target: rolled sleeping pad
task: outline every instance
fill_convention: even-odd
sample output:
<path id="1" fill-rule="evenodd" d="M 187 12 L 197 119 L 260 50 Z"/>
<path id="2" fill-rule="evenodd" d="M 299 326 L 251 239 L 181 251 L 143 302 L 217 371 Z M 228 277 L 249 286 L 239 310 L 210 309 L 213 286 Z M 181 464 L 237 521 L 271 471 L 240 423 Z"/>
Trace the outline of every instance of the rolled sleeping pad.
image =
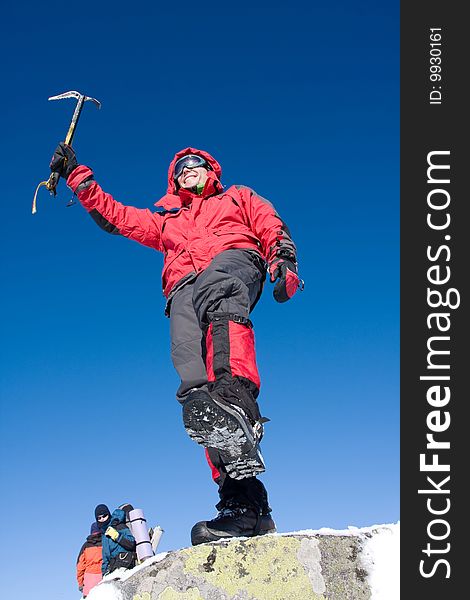
<path id="1" fill-rule="evenodd" d="M 128 513 L 128 521 L 132 534 L 136 541 L 136 548 L 137 556 L 140 562 L 154 555 L 150 540 L 149 533 L 145 517 L 143 511 L 140 509 L 134 509 Z"/>
<path id="2" fill-rule="evenodd" d="M 154 554 L 156 554 L 157 548 L 161 538 L 164 531 L 163 530 L 160 526 L 157 526 L 153 528 L 153 532 L 151 542 L 152 547 Z"/>

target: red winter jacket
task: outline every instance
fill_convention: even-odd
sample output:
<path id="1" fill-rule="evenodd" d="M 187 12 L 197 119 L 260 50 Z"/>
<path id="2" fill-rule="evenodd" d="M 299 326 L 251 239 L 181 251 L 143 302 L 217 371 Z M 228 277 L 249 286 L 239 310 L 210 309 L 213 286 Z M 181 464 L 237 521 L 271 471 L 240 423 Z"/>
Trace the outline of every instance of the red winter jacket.
<path id="1" fill-rule="evenodd" d="M 257 250 L 269 264 L 279 251 L 295 260 L 296 248 L 285 225 L 269 202 L 246 186 L 232 186 L 225 191 L 220 181 L 221 168 L 218 162 L 206 152 L 191 148 L 186 148 L 176 154 L 169 167 L 167 194 L 155 204 L 160 210 L 156 212 L 124 205 L 116 201 L 93 180 L 93 173 L 87 166 L 79 166 L 69 176 L 67 184 L 77 195 L 81 203 L 99 225 L 109 233 L 120 234 L 164 253 L 164 266 L 162 274 L 163 293 L 167 297 L 178 282 L 192 274 L 198 274 L 205 269 L 216 255 L 225 250 L 235 248 Z M 211 166 L 203 192 L 199 196 L 186 189 L 177 190 L 173 178 L 174 163 L 185 154 L 196 154 L 204 157 Z"/>

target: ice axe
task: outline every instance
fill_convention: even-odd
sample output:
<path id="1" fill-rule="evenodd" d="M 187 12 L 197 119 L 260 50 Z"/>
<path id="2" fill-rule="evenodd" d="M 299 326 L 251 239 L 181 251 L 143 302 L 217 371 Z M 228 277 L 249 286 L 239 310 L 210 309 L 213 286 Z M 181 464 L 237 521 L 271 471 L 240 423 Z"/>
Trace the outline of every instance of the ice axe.
<path id="1" fill-rule="evenodd" d="M 49 97 L 48 100 L 60 100 L 68 98 L 73 98 L 77 99 L 77 103 L 65 140 L 65 144 L 71 145 L 79 118 L 85 101 L 92 101 L 99 109 L 102 105 L 96 98 L 88 97 L 76 91 L 69 91 L 56 96 Z M 48 180 L 40 183 L 37 187 L 34 196 L 32 206 L 32 214 L 35 214 L 37 210 L 36 206 L 36 202 L 38 191 L 43 185 L 47 188 L 51 195 L 56 196 L 56 190 L 60 175 L 56 172 L 52 172 Z"/>

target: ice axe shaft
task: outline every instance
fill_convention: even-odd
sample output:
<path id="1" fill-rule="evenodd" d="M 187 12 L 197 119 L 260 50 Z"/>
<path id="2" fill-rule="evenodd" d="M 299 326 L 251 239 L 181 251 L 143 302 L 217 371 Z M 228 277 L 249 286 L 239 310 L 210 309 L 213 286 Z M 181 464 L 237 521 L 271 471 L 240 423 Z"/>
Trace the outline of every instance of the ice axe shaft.
<path id="1" fill-rule="evenodd" d="M 71 145 L 75 132 L 76 128 L 85 101 L 91 101 L 99 108 L 101 107 L 101 103 L 96 99 L 72 90 L 56 96 L 49 97 L 48 100 L 60 100 L 68 98 L 73 98 L 77 99 L 77 102 L 68 131 L 65 138 L 65 142 L 67 145 Z M 44 185 L 54 197 L 60 176 L 58 172 L 52 172 L 48 180 L 40 183 L 37 187 L 33 200 L 32 213 L 35 214 L 37 210 L 36 205 L 37 194 L 40 187 Z"/>

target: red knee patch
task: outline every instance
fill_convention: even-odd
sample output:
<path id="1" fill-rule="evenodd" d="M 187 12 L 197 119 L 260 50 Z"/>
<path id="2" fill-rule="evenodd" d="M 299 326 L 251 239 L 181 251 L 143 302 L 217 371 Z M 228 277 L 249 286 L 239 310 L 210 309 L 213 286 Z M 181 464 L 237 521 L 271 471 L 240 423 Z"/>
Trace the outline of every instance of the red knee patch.
<path id="1" fill-rule="evenodd" d="M 246 378 L 255 383 L 258 388 L 260 387 L 260 379 L 256 363 L 254 336 L 253 330 L 249 327 L 229 320 L 229 328 L 230 350 L 229 359 L 231 371 L 233 376 L 240 376 Z"/>
<path id="2" fill-rule="evenodd" d="M 209 324 L 210 325 L 206 333 L 206 369 L 209 382 L 215 382 L 227 375 L 231 377 L 241 377 L 249 380 L 255 384 L 259 390 L 260 384 L 260 379 L 256 363 L 254 336 L 252 328 L 246 325 L 229 320 Z"/>

